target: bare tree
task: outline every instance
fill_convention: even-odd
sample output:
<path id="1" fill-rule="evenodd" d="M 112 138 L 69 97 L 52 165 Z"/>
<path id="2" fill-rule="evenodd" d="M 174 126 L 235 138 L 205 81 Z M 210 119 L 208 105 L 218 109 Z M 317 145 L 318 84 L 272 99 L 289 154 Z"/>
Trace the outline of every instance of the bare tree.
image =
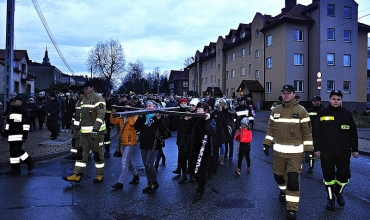
<path id="1" fill-rule="evenodd" d="M 105 78 L 111 81 L 111 80 L 123 78 L 123 74 L 125 69 L 125 62 L 126 64 L 125 56 L 123 48 L 118 40 L 112 40 L 105 42 L 100 42 L 89 51 L 87 62 L 88 70 L 92 72 L 93 75 Z"/>
<path id="2" fill-rule="evenodd" d="M 143 77 L 144 72 L 144 68 L 143 63 L 139 60 L 135 61 L 137 62 L 131 63 L 132 62 L 129 63 L 126 71 L 127 73 L 124 79 L 123 78 L 123 82 L 130 91 L 134 91 L 138 93 L 138 92 L 143 90 L 143 85 L 139 83 L 141 82 L 140 81 L 144 76 Z M 142 88 L 140 88 L 140 84 L 141 85 Z"/>
<path id="3" fill-rule="evenodd" d="M 192 57 L 189 57 L 185 59 L 184 64 L 184 68 L 185 68 L 192 64 L 193 62 L 194 64 L 194 61 Z"/>

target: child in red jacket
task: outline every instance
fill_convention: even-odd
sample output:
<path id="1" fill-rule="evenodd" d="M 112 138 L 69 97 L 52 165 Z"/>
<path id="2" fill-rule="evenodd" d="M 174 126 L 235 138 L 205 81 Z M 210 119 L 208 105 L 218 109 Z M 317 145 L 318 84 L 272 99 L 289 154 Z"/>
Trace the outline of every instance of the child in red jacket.
<path id="1" fill-rule="evenodd" d="M 239 176 L 241 175 L 240 170 L 241 172 L 241 166 L 243 158 L 243 154 L 245 156 L 247 163 L 247 172 L 249 173 L 251 172 L 250 163 L 250 153 L 251 147 L 250 149 L 250 144 L 252 140 L 252 132 L 249 127 L 248 125 L 249 123 L 249 119 L 245 117 L 241 120 L 241 127 L 237 130 L 235 134 L 234 139 L 239 142 L 238 155 L 238 164 L 235 173 Z"/>

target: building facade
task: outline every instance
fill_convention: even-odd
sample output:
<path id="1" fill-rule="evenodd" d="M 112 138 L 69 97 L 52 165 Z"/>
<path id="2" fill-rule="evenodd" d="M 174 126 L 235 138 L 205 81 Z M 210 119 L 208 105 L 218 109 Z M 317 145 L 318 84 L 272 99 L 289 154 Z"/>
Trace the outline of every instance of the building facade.
<path id="1" fill-rule="evenodd" d="M 186 70 L 171 70 L 168 83 L 169 83 L 169 87 L 170 95 L 188 96 L 188 95 L 192 96 L 192 94 L 188 94 L 189 90 L 189 69 L 184 69 Z"/>
<path id="2" fill-rule="evenodd" d="M 342 90 L 344 94 L 343 104 L 350 110 L 362 111 L 366 108 L 367 96 L 367 35 L 370 31 L 370 26 L 358 22 L 358 4 L 353 0 L 332 1 L 326 0 L 313 0 L 308 6 L 297 4 L 297 0 L 285 0 L 285 6 L 278 15 L 274 16 L 256 13 L 251 23 L 239 25 L 238 29 L 232 29 L 225 37 L 219 36 L 216 43 L 212 42 L 201 51 L 196 51 L 193 64 L 188 67 L 191 74 L 189 79 L 190 87 L 201 95 L 210 87 L 219 87 L 224 95 L 229 98 L 236 96 L 249 96 L 253 98 L 255 104 L 264 109 L 269 109 L 272 103 L 276 101 L 283 85 L 288 84 L 294 85 L 296 92 L 300 97 L 300 103 L 308 106 L 313 95 L 320 95 L 324 103 L 328 101 L 330 91 L 334 89 Z"/>

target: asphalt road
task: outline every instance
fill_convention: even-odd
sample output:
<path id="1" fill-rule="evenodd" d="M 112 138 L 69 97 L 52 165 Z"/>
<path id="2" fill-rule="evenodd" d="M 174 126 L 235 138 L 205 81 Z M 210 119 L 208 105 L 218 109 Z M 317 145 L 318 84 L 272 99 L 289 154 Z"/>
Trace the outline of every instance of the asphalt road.
<path id="1" fill-rule="evenodd" d="M 63 176 L 71 175 L 75 163 L 64 159 L 65 155 L 38 162 L 32 172 L 27 173 L 23 164 L 21 176 L 13 177 L 4 174 L 8 167 L 0 167 L 0 186 L 1 190 L 0 205 L 1 219 L 77 219 L 81 220 L 94 219 L 239 219 L 286 219 L 285 205 L 278 201 L 279 190 L 274 180 L 272 171 L 271 162 L 272 157 L 266 157 L 261 149 L 261 143 L 266 133 L 255 131 L 252 144 L 251 158 L 252 162 L 252 170 L 251 174 L 246 174 L 246 162 L 243 161 L 242 176 L 235 177 L 236 156 L 232 162 L 226 162 L 225 166 L 219 166 L 218 173 L 208 182 L 202 200 L 199 204 L 192 204 L 191 200 L 196 187 L 197 183 L 178 184 L 180 177 L 171 173 L 176 167 L 177 149 L 175 143 L 175 136 L 167 140 L 164 150 L 167 157 L 167 165 L 159 167 L 158 176 L 160 187 L 154 195 L 141 194 L 146 184 L 146 180 L 143 169 L 139 149 L 135 150 L 134 161 L 141 179 L 139 185 L 129 185 L 132 175 L 127 176 L 123 190 L 114 190 L 109 186 L 116 182 L 120 173 L 120 159 L 112 157 L 106 160 L 104 181 L 98 184 L 94 184 L 95 170 L 93 160 L 88 163 L 87 171 L 80 184 L 72 184 L 62 180 Z M 370 191 L 368 187 L 370 183 L 370 156 L 361 156 L 357 159 L 351 159 L 352 177 L 349 185 L 345 189 L 346 207 L 337 207 L 337 211 L 331 212 L 326 210 L 326 192 L 322 180 L 322 174 L 318 161 L 313 174 L 307 174 L 307 164 L 304 165 L 303 172 L 301 176 L 301 197 L 300 210 L 297 215 L 297 219 L 369 219 L 370 211 Z M 114 147 L 118 142 L 116 137 L 112 142 Z"/>

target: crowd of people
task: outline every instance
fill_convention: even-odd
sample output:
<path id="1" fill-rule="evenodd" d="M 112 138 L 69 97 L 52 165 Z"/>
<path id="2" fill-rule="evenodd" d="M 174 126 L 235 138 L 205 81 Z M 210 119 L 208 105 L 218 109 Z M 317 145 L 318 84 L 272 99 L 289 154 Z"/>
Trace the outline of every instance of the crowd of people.
<path id="1" fill-rule="evenodd" d="M 111 156 L 110 137 L 110 129 L 114 126 L 118 126 L 119 144 L 113 155 L 121 158 L 122 170 L 117 182 L 110 186 L 115 189 L 122 189 L 128 172 L 133 175 L 129 184 L 137 184 L 140 178 L 132 158 L 135 149 L 139 147 L 147 181 L 146 187 L 141 191 L 145 194 L 154 194 L 160 185 L 157 178 L 158 167 L 161 160 L 163 165 L 167 162 L 163 149 L 172 132 L 177 132 L 176 143 L 178 148 L 177 166 L 173 173 L 181 176 L 179 184 L 198 182 L 191 202 L 196 203 L 201 201 L 208 180 L 217 174 L 218 166 L 223 166 L 226 161 L 232 162 L 236 153 L 238 161 L 235 170 L 236 177 L 242 174 L 242 160 L 246 159 L 246 175 L 252 172 L 250 155 L 255 112 L 255 106 L 250 97 L 231 100 L 220 98 L 216 101 L 214 97 L 197 98 L 173 96 L 163 97 L 156 95 L 137 95 L 133 94 L 123 95 L 99 94 L 94 91 L 94 85 L 88 80 L 84 85 L 84 89 L 75 94 L 70 92 L 63 94 L 59 92 L 51 92 L 46 96 L 44 92 L 40 92 L 37 97 L 30 97 L 24 106 L 22 98 L 15 93 L 10 94 L 10 104 L 5 110 L 1 102 L 2 119 L 7 119 L 5 129 L 0 131 L 2 136 L 9 140 L 11 170 L 5 173 L 9 175 L 19 175 L 21 159 L 28 165 L 28 171 L 32 170 L 35 164 L 31 157 L 22 148 L 22 144 L 27 138 L 29 131 L 37 131 L 36 118 L 38 123 L 38 129 L 42 130 L 45 123 L 52 140 L 57 139 L 60 132 L 73 132 L 71 153 L 66 159 L 75 160 L 74 171 L 70 176 L 62 177 L 65 181 L 79 183 L 85 173 L 88 160 L 91 156 L 95 160 L 96 176 L 92 182 L 97 183 L 102 182 L 104 175 L 104 161 Z M 300 194 L 300 176 L 304 160 L 309 164 L 308 172 L 313 173 L 315 158 L 320 158 L 325 184 L 328 194 L 327 210 L 335 210 L 334 197 L 340 206 L 344 206 L 343 189 L 348 184 L 350 176 L 349 161 L 350 156 L 358 158 L 357 130 L 350 112 L 341 106 L 342 93 L 338 89 L 330 92 L 328 108 L 321 105 L 321 97 L 316 95 L 312 99 L 312 107 L 307 110 L 300 105 L 293 86 L 285 85 L 281 91 L 282 95 L 277 103 L 273 103 L 266 136 L 263 142 L 263 151 L 269 157 L 271 147 L 273 151 L 273 176 L 280 190 L 278 200 L 286 203 L 287 219 L 295 219 L 299 204 Z M 147 110 L 145 114 L 122 114 L 117 117 L 113 117 L 117 110 L 124 111 L 143 108 Z M 178 114 L 168 115 L 158 112 L 160 108 L 177 108 Z M 333 141 L 332 131 L 339 134 Z M 234 140 L 238 145 L 234 154 Z"/>

